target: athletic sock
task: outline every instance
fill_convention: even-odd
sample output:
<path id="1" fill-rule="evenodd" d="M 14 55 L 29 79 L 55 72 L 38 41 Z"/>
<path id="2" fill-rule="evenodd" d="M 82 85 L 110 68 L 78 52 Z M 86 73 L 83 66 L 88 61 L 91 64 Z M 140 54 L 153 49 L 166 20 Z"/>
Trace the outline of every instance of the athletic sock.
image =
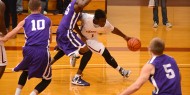
<path id="1" fill-rule="evenodd" d="M 75 78 L 78 77 L 82 76 L 79 74 L 75 74 Z"/>
<path id="2" fill-rule="evenodd" d="M 32 95 L 37 95 L 36 92 L 33 91 L 29 94 Z"/>
<path id="3" fill-rule="evenodd" d="M 16 90 L 15 95 L 20 95 L 22 89 L 18 88 L 16 88 Z"/>
<path id="4" fill-rule="evenodd" d="M 117 70 L 119 71 L 121 67 L 119 66 L 117 66 L 116 69 Z"/>

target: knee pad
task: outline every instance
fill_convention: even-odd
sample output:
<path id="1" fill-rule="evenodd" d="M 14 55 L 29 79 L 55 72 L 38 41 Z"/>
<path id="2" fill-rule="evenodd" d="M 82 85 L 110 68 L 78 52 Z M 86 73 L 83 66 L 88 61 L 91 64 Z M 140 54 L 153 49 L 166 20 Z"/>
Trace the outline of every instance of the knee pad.
<path id="1" fill-rule="evenodd" d="M 48 80 L 42 79 L 42 80 L 35 88 L 38 92 L 39 93 L 40 93 L 50 84 L 51 80 L 52 79 Z"/>

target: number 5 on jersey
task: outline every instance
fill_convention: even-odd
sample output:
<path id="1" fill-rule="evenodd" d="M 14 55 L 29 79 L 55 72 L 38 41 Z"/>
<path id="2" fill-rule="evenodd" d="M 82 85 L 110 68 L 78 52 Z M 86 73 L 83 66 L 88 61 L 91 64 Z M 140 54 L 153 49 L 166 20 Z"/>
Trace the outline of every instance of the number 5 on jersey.
<path id="1" fill-rule="evenodd" d="M 173 69 L 169 67 L 171 67 L 171 64 L 170 63 L 168 64 L 163 65 L 164 69 L 166 73 L 166 77 L 169 79 L 171 79 L 175 77 L 175 74 Z"/>

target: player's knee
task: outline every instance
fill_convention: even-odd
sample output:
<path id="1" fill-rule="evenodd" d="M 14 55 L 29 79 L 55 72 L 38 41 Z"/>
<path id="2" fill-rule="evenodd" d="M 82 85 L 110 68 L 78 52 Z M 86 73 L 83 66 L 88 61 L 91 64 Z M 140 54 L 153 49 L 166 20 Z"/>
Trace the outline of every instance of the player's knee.
<path id="1" fill-rule="evenodd" d="M 49 80 L 42 79 L 42 81 L 34 88 L 39 92 L 37 93 L 41 93 L 51 82 L 51 79 Z"/>
<path id="2" fill-rule="evenodd" d="M 84 48 L 80 48 L 80 51 L 79 52 L 84 54 L 85 53 L 89 51 L 88 47 L 86 45 Z"/>
<path id="3" fill-rule="evenodd" d="M 105 59 L 107 58 L 111 58 L 112 57 L 107 49 L 106 47 L 102 55 Z"/>
<path id="4" fill-rule="evenodd" d="M 27 80 L 28 75 L 28 71 L 23 71 L 21 75 L 20 76 L 18 83 L 20 85 L 24 86 Z"/>
<path id="5" fill-rule="evenodd" d="M 59 59 L 66 54 L 61 50 L 60 49 L 54 57 L 54 60 L 58 60 Z"/>
<path id="6" fill-rule="evenodd" d="M 82 55 L 85 55 L 92 56 L 92 52 L 93 51 L 89 50 L 88 51 L 84 53 L 80 52 L 78 52 Z"/>

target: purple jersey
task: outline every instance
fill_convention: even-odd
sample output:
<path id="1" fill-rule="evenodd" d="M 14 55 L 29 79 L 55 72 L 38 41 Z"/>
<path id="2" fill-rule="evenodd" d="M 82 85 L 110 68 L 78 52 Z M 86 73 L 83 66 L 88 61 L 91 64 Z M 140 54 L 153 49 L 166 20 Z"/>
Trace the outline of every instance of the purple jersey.
<path id="1" fill-rule="evenodd" d="M 153 65 L 154 65 L 155 69 L 155 71 L 154 75 L 152 75 L 149 79 L 151 82 L 155 87 L 155 91 L 153 91 L 153 95 L 182 95 L 181 91 L 180 76 L 179 69 L 177 65 L 175 60 L 169 56 L 162 54 L 164 55 L 159 56 L 155 56 L 151 59 L 149 63 Z"/>
<path id="2" fill-rule="evenodd" d="M 47 47 L 49 46 L 50 30 L 51 23 L 50 19 L 45 16 L 41 14 L 33 14 L 29 15 L 29 16 L 25 18 L 25 23 L 23 27 L 24 27 L 25 38 L 26 40 L 25 46 L 38 46 Z"/>
<path id="3" fill-rule="evenodd" d="M 24 30 L 26 41 L 25 45 L 23 48 L 23 60 L 12 70 L 17 71 L 24 70 L 28 70 L 28 77 L 29 79 L 33 77 L 47 79 L 45 80 L 51 79 L 52 73 L 50 63 L 49 65 L 50 61 L 49 47 L 50 29 L 51 23 L 50 19 L 41 14 L 32 14 L 25 18 Z"/>
<path id="4" fill-rule="evenodd" d="M 62 19 L 58 28 L 59 31 L 57 32 L 64 30 L 64 28 L 68 29 L 73 30 L 73 28 L 74 28 L 79 16 L 80 16 L 81 13 L 80 12 L 78 13 L 75 12 L 74 7 L 76 0 L 73 0 L 68 6 L 66 10 Z"/>
<path id="5" fill-rule="evenodd" d="M 79 17 L 81 13 L 76 13 L 74 7 L 76 0 L 73 0 L 68 6 L 62 19 L 56 33 L 56 39 L 58 47 L 63 51 L 64 51 L 65 54 L 69 56 L 73 53 L 79 49 L 77 48 L 83 47 L 86 45 L 77 37 L 76 33 L 73 33 L 73 29 L 74 29 L 76 22 L 77 24 L 78 17 Z"/>

